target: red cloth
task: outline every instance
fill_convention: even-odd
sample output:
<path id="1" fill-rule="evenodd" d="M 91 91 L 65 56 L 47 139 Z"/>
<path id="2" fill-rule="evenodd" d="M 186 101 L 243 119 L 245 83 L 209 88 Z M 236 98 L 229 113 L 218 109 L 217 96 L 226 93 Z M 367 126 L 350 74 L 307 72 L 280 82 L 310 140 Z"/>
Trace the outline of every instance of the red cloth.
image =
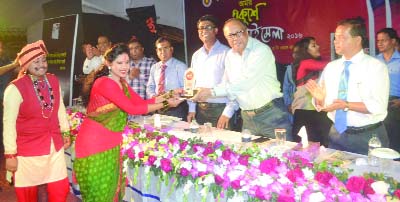
<path id="1" fill-rule="evenodd" d="M 67 198 L 69 191 L 69 183 L 68 178 L 64 178 L 64 179 L 58 181 L 52 182 L 47 184 L 48 200 L 50 202 L 65 202 Z M 18 202 L 37 202 L 38 198 L 38 186 L 32 186 L 28 187 L 15 187 L 15 191 L 17 196 Z"/>
<path id="2" fill-rule="evenodd" d="M 127 97 L 117 83 L 108 77 L 102 77 L 96 80 L 92 88 L 90 99 L 87 110 L 89 115 L 106 105 L 113 104 L 122 110 L 132 115 L 144 114 L 148 112 L 148 108 L 147 105 L 155 102 L 155 98 L 148 100 L 144 100 L 129 87 L 128 88 L 130 98 Z M 75 150 L 77 158 L 83 158 L 112 148 L 120 144 L 122 140 L 122 132 L 113 132 L 106 128 L 101 124 L 88 118 L 87 117 L 82 124 L 77 137 Z M 124 79 L 123 84 L 128 86 Z"/>
<path id="3" fill-rule="evenodd" d="M 162 66 L 161 64 L 161 70 L 158 86 L 159 86 L 158 89 L 158 95 L 160 95 L 164 93 L 165 91 L 165 71 L 167 67 L 164 63 Z"/>
<path id="4" fill-rule="evenodd" d="M 42 108 L 35 92 L 31 78 L 26 75 L 12 82 L 18 89 L 23 99 L 19 111 L 16 122 L 17 140 L 17 152 L 19 156 L 38 156 L 50 154 L 50 149 L 51 139 L 53 139 L 56 151 L 59 151 L 63 145 L 63 141 L 59 126 L 58 113 L 60 101 L 59 82 L 55 75 L 51 74 L 47 74 L 48 80 L 53 90 L 54 102 L 53 110 L 50 114 L 50 110 L 43 109 L 45 115 L 50 118 L 44 118 L 42 115 Z M 47 103 L 50 103 L 50 96 L 48 90 L 41 90 L 42 95 Z"/>
<path id="5" fill-rule="evenodd" d="M 314 71 L 319 71 L 324 69 L 325 67 L 329 62 L 324 60 L 307 59 L 308 60 L 305 60 L 301 61 L 297 71 L 296 78 L 296 80 L 300 80 L 301 79 L 310 73 Z M 306 81 L 303 82 L 298 84 L 296 85 L 299 86 L 304 85 Z M 309 79 L 317 79 L 318 75 L 315 76 Z"/>

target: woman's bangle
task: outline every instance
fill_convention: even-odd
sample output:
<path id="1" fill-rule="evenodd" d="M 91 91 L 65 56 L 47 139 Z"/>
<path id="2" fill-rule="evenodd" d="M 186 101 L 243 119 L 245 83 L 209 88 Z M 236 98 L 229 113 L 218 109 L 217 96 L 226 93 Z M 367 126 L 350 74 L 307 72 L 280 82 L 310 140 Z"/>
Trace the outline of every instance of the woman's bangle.
<path id="1" fill-rule="evenodd" d="M 17 157 L 17 154 L 4 154 L 5 159 L 12 159 Z"/>
<path id="2" fill-rule="evenodd" d="M 62 132 L 62 137 L 65 137 L 63 138 L 67 137 L 71 137 L 71 135 L 70 131 L 66 131 L 68 132 Z"/>
<path id="3" fill-rule="evenodd" d="M 174 94 L 174 91 L 173 90 L 169 90 L 167 94 L 166 92 L 162 97 L 166 99 L 172 98 Z"/>
<path id="4" fill-rule="evenodd" d="M 165 100 L 162 102 L 163 106 L 161 109 L 161 111 L 167 111 L 169 107 L 169 105 L 168 101 Z"/>

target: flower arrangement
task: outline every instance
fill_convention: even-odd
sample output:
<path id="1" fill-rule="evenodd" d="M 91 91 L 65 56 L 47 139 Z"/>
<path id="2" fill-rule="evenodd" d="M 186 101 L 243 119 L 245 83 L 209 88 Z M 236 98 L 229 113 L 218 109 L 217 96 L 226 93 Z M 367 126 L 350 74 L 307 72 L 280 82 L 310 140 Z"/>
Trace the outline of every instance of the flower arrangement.
<path id="1" fill-rule="evenodd" d="M 85 114 L 79 111 L 75 111 L 70 108 L 67 108 L 66 110 L 68 117 L 68 119 L 70 127 L 70 135 L 73 142 L 75 140 L 81 125 L 83 121 L 86 116 Z"/>
<path id="2" fill-rule="evenodd" d="M 210 192 L 216 200 L 226 196 L 237 201 L 316 201 L 387 201 L 400 199 L 400 187 L 397 182 L 386 184 L 387 180 L 370 175 L 349 177 L 349 170 L 339 168 L 324 162 L 316 164 L 297 154 L 289 152 L 278 157 L 269 155 L 268 150 L 260 148 L 256 145 L 247 148 L 225 145 L 220 141 L 204 143 L 198 139 L 183 140 L 157 131 L 150 132 L 135 125 L 131 125 L 123 132 L 123 144 L 120 151 L 125 156 L 124 169 L 134 169 L 137 177 L 138 167 L 143 167 L 148 177 L 150 171 L 167 185 L 172 182 L 171 190 L 175 187 L 182 187 L 184 193 L 183 200 L 187 202 L 187 195 L 193 187 L 198 190 L 204 202 Z M 145 187 L 148 187 L 150 182 L 149 177 Z"/>

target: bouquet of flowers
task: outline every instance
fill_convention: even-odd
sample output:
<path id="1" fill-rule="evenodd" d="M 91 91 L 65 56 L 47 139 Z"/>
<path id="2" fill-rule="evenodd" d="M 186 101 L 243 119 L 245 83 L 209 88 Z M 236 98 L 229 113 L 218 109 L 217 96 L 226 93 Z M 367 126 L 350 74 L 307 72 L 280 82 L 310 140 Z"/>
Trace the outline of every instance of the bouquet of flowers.
<path id="1" fill-rule="evenodd" d="M 86 116 L 85 114 L 79 111 L 74 111 L 70 108 L 66 109 L 66 110 L 68 117 L 68 119 L 70 127 L 70 133 L 72 142 L 73 141 L 75 140 L 81 125 L 83 121 Z"/>
<path id="2" fill-rule="evenodd" d="M 204 202 L 208 194 L 212 193 L 214 198 L 218 200 L 222 197 L 232 198 L 236 201 L 342 201 L 387 201 L 393 199 L 397 201 L 400 197 L 400 187 L 396 184 L 387 184 L 383 179 L 379 179 L 368 176 L 349 176 L 350 170 L 340 169 L 324 162 L 316 165 L 300 155 L 289 152 L 279 157 L 273 156 L 266 150 L 255 145 L 246 148 L 225 145 L 220 141 L 204 143 L 198 139 L 183 140 L 157 131 L 150 132 L 139 127 L 126 127 L 123 136 L 123 143 L 121 151 L 125 158 L 124 169 L 130 168 L 138 172 L 139 167 L 143 167 L 148 177 L 150 171 L 166 184 L 172 183 L 171 190 L 175 187 L 182 187 L 184 194 L 183 199 L 187 202 L 187 195 L 192 188 L 196 189 L 201 195 Z M 149 187 L 149 179 L 145 186 Z"/>

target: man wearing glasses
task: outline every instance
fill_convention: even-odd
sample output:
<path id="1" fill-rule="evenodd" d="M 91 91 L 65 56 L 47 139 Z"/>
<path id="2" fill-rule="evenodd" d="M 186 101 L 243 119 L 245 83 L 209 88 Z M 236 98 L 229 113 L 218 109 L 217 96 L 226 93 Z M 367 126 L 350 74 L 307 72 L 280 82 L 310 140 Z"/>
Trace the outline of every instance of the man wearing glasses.
<path id="1" fill-rule="evenodd" d="M 282 95 L 280 91 L 280 83 L 277 79 L 276 72 L 275 58 L 271 50 L 268 46 L 249 36 L 247 31 L 247 27 L 237 19 L 233 18 L 226 21 L 224 25 L 224 35 L 232 49 L 228 51 L 225 61 L 225 71 L 224 78 L 222 83 L 213 88 L 203 88 L 193 99 L 202 101 L 210 97 L 226 96 L 231 100 L 237 100 L 242 111 L 241 113 L 243 120 L 243 129 L 249 129 L 255 135 L 260 135 L 274 138 L 274 128 L 283 128 L 287 130 L 286 138 L 291 141 L 291 125 L 289 121 L 289 114 L 283 102 Z"/>
<path id="2" fill-rule="evenodd" d="M 217 40 L 216 36 L 218 32 L 218 20 L 215 16 L 209 15 L 203 15 L 197 22 L 198 33 L 199 39 L 203 42 L 203 46 L 194 53 L 192 57 L 191 66 L 193 68 L 196 79 L 196 88 L 211 88 L 222 82 L 222 77 L 224 73 L 225 67 L 224 63 L 226 54 L 228 52 L 229 48 Z M 233 125 L 240 125 L 229 120 L 238 108 L 237 103 L 228 99 L 225 97 L 220 97 L 214 98 L 207 99 L 207 102 L 199 102 L 199 103 L 188 101 L 189 106 L 188 121 L 189 123 L 195 117 L 198 123 L 203 124 L 206 122 L 211 122 L 216 128 L 226 128 L 233 129 Z"/>
<path id="3" fill-rule="evenodd" d="M 187 65 L 184 63 L 173 57 L 173 48 L 169 39 L 161 37 L 155 41 L 157 55 L 160 61 L 153 65 L 150 70 L 150 74 L 146 90 L 148 99 L 150 98 L 168 93 L 169 91 L 179 89 L 183 89 L 184 85 L 184 81 L 183 80 L 185 71 L 187 70 Z M 164 112 L 160 112 L 160 113 L 181 118 L 186 122 L 188 109 L 187 102 L 183 102 L 175 108 L 171 108 Z"/>

